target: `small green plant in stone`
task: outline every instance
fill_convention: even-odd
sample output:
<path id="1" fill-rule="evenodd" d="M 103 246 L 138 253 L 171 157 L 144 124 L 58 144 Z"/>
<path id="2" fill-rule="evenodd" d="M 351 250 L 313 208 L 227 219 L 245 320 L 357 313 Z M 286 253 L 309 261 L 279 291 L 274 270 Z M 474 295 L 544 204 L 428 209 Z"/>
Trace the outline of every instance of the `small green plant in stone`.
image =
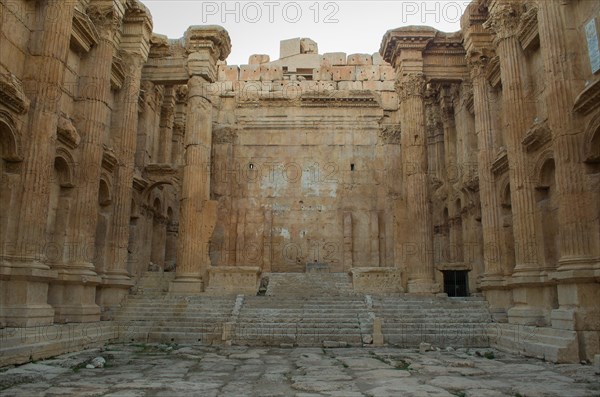
<path id="1" fill-rule="evenodd" d="M 400 361 L 396 363 L 395 368 L 399 370 L 403 370 L 408 371 L 409 369 L 410 363 L 409 363 L 404 360 L 398 360 Z"/>
<path id="2" fill-rule="evenodd" d="M 456 392 L 451 392 L 451 394 L 452 394 L 459 397 L 466 397 L 466 395 L 464 391 L 454 391 Z"/>
<path id="3" fill-rule="evenodd" d="M 493 351 L 487 351 L 489 352 L 485 352 L 483 356 L 488 359 L 494 359 L 495 357 L 495 355 Z"/>

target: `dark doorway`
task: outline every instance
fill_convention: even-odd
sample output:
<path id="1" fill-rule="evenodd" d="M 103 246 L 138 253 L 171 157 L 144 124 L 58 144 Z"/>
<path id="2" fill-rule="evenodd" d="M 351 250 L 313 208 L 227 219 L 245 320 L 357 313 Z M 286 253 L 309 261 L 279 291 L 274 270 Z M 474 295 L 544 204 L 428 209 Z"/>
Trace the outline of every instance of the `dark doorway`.
<path id="1" fill-rule="evenodd" d="M 450 297 L 464 297 L 468 296 L 468 271 L 444 271 L 444 292 Z"/>

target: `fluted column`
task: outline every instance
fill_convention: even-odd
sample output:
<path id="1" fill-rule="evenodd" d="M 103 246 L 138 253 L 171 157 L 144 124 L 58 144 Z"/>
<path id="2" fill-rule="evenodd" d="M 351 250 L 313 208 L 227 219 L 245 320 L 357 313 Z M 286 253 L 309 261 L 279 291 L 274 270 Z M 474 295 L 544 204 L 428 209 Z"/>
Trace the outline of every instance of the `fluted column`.
<path id="1" fill-rule="evenodd" d="M 110 319 L 130 287 L 133 285 L 127 266 L 129 257 L 128 250 L 130 231 L 130 223 L 136 146 L 139 115 L 138 110 L 142 70 L 148 55 L 150 37 L 152 33 L 152 23 L 149 11 L 138 1 L 130 2 L 123 20 L 124 25 L 120 43 L 121 45 L 120 53 L 125 69 L 125 77 L 122 88 L 115 96 L 113 121 L 112 141 L 119 162 L 113 178 L 113 212 L 108 237 L 107 263 L 97 295 L 97 303 L 102 307 L 102 319 Z"/>
<path id="2" fill-rule="evenodd" d="M 469 59 L 474 98 L 475 126 L 478 144 L 478 157 L 479 187 L 482 217 L 482 226 L 484 245 L 484 264 L 485 268 L 484 283 L 497 281 L 503 279 L 502 263 L 500 259 L 500 224 L 499 213 L 500 207 L 499 198 L 496 192 L 494 176 L 492 167 L 497 151 L 493 136 L 498 132 L 494 130 L 490 106 L 491 102 L 490 92 L 491 88 L 485 76 L 485 69 L 487 65 L 488 57 L 475 55 Z"/>
<path id="3" fill-rule="evenodd" d="M 111 4 L 107 7 L 91 5 L 87 10 L 99 33 L 98 43 L 86 57 L 78 85 L 79 92 L 75 121 L 81 136 L 79 173 L 76 183 L 73 205 L 70 215 L 70 224 L 67 231 L 66 243 L 68 251 L 62 261 L 55 266 L 58 272 L 58 279 L 50 286 L 49 301 L 55 309 L 55 320 L 61 322 L 80 322 L 97 321 L 100 317 L 100 307 L 95 303 L 96 293 L 96 286 L 101 280 L 95 272 L 94 261 L 99 186 L 104 142 L 109 131 L 110 113 L 109 101 L 111 96 L 111 68 L 115 47 L 115 36 L 122 17 Z"/>
<path id="4" fill-rule="evenodd" d="M 569 31 L 574 29 L 572 19 L 571 5 L 565 1 L 539 2 L 538 23 L 546 78 L 545 95 L 548 111 L 548 119 L 553 135 L 553 146 L 555 159 L 557 192 L 559 199 L 558 219 L 559 223 L 559 246 L 560 250 L 559 269 L 563 271 L 583 269 L 590 269 L 593 262 L 593 241 L 598 239 L 597 226 L 594 217 L 594 207 L 590 204 L 594 199 L 586 181 L 583 165 L 582 136 L 583 128 L 582 121 L 572 110 L 576 95 L 584 85 L 574 60 L 579 49 L 569 43 Z"/>
<path id="5" fill-rule="evenodd" d="M 132 195 L 133 194 L 134 160 L 135 155 L 138 123 L 138 100 L 140 89 L 142 69 L 145 58 L 144 54 L 128 53 L 122 53 L 123 59 L 127 71 L 123 88 L 117 95 L 115 103 L 116 109 L 115 115 L 116 119 L 114 135 L 115 139 L 115 148 L 119 162 L 114 178 L 113 190 L 113 212 L 109 229 L 107 263 L 106 269 L 102 275 L 102 283 L 99 290 L 97 303 L 102 306 L 102 318 L 109 318 L 124 296 L 133 284 L 127 268 Z"/>
<path id="6" fill-rule="evenodd" d="M 552 312 L 552 327 L 578 331 L 581 359 L 591 360 L 600 350 L 598 339 L 600 320 L 600 310 L 597 305 L 600 300 L 600 286 L 594 280 L 594 251 L 594 240 L 598 244 L 598 223 L 594 213 L 594 196 L 585 177 L 582 152 L 584 126 L 581 119 L 571 111 L 578 92 L 584 87 L 574 63 L 579 50 L 572 40 L 574 15 L 569 1 L 539 1 L 538 24 L 546 79 L 545 96 L 548 113 L 548 119 L 553 135 L 556 186 L 559 200 L 558 216 L 560 257 L 557 272 L 553 275 L 558 281 L 558 293 L 559 309 Z"/>
<path id="7" fill-rule="evenodd" d="M 172 141 L 174 121 L 175 103 L 175 90 L 173 86 L 165 88 L 163 103 L 161 109 L 161 114 L 159 138 L 159 150 L 158 163 L 170 163 L 172 156 Z"/>
<path id="8" fill-rule="evenodd" d="M 26 91 L 31 92 L 27 138 L 23 140 L 24 146 L 24 160 L 22 166 L 22 192 L 18 228 L 14 237 L 10 236 L 0 266 L 0 284 L 2 303 L 0 310 L 1 321 L 8 324 L 22 326 L 53 323 L 54 311 L 47 303 L 48 280 L 56 277 L 56 272 L 50 271 L 45 262 L 44 243 L 50 193 L 49 189 L 56 146 L 57 130 L 63 83 L 70 40 L 75 1 L 71 0 L 46 0 L 37 2 L 44 19 L 43 25 L 39 27 L 44 32 L 40 36 L 39 53 L 28 58 L 25 83 Z"/>
<path id="9" fill-rule="evenodd" d="M 524 2 L 511 0 L 496 0 L 490 7 L 488 20 L 484 25 L 496 33 L 495 41 L 500 61 L 502 88 L 503 129 L 508 158 L 513 226 L 515 247 L 515 266 L 512 276 L 506 283 L 512 288 L 513 307 L 508 310 L 508 319 L 510 323 L 530 325 L 544 325 L 549 322 L 552 303 L 555 299 L 555 288 L 547 282 L 539 256 L 536 235 L 536 212 L 535 191 L 532 179 L 529 172 L 527 155 L 522 140 L 532 123 L 537 112 L 531 101 L 532 87 L 528 75 L 527 60 L 517 35 L 520 20 L 525 10 Z"/>
<path id="10" fill-rule="evenodd" d="M 207 284 L 208 270 L 210 265 L 209 244 L 216 223 L 217 211 L 217 201 L 210 200 L 210 178 L 212 143 L 212 104 L 208 98 L 207 84 L 215 81 L 216 73 L 216 63 L 218 59 L 224 60 L 230 52 L 230 42 L 228 34 L 223 28 L 215 26 L 195 26 L 188 29 L 185 36 L 185 40 L 188 53 L 188 71 L 190 78 L 187 85 L 188 97 L 186 114 L 185 147 L 179 214 L 179 231 L 177 247 L 176 279 L 171 283 L 170 292 L 176 294 L 194 294 L 201 293 Z"/>
<path id="11" fill-rule="evenodd" d="M 503 126 L 508 157 L 513 224 L 515 240 L 515 258 L 516 262 L 513 277 L 524 277 L 531 276 L 535 277 L 539 275 L 539 264 L 536 240 L 535 219 L 535 205 L 534 188 L 528 170 L 528 163 L 525 149 L 521 142 L 533 120 L 534 111 L 530 97 L 531 84 L 529 83 L 526 59 L 517 35 L 522 3 L 512 1 L 497 0 L 490 12 L 490 18 L 486 23 L 486 27 L 491 27 L 496 34 L 497 51 L 500 61 L 502 85 Z"/>
<path id="12" fill-rule="evenodd" d="M 491 93 L 492 89 L 485 76 L 485 71 L 489 58 L 484 54 L 477 52 L 471 52 L 468 57 L 473 89 L 474 103 L 475 127 L 478 145 L 477 159 L 479 178 L 479 191 L 482 221 L 484 274 L 481 283 L 481 288 L 484 292 L 490 306 L 490 310 L 497 321 L 506 321 L 507 311 L 510 305 L 511 295 L 505 284 L 506 276 L 502 265 L 501 254 L 501 228 L 499 196 L 496 191 L 495 176 L 492 170 L 492 166 L 496 157 L 497 147 L 493 137 L 500 132 L 495 130 L 491 110 L 492 100 Z"/>
<path id="13" fill-rule="evenodd" d="M 184 292 L 188 293 L 201 292 L 203 287 L 203 279 L 210 263 L 208 255 L 208 243 L 216 221 L 216 202 L 210 200 L 210 171 L 212 136 L 212 103 L 204 96 L 206 80 L 199 76 L 193 76 L 188 83 L 188 98 L 186 124 L 182 190 L 180 202 L 179 233 L 177 248 L 177 256 L 176 279 L 172 286 L 173 292 Z"/>
<path id="14" fill-rule="evenodd" d="M 411 230 L 406 239 L 405 258 L 408 271 L 408 293 L 430 293 L 437 292 L 438 288 L 434 281 L 433 250 L 433 226 L 428 189 L 429 185 L 427 169 L 427 135 L 425 125 L 424 90 L 426 81 L 423 74 L 410 74 L 401 78 L 398 85 L 398 89 L 400 96 L 400 106 L 402 131 L 401 140 L 403 181 L 404 185 L 404 197 Z"/>

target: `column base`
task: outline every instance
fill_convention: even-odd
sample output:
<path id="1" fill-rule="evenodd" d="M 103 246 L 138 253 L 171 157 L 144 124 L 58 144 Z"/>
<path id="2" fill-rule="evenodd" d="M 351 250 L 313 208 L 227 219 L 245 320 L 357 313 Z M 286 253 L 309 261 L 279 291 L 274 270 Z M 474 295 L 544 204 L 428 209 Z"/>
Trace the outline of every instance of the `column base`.
<path id="1" fill-rule="evenodd" d="M 54 323 L 54 309 L 48 303 L 48 286 L 50 281 L 56 278 L 57 274 L 46 266 L 27 267 L 23 266 L 14 267 L 0 264 L 0 296 L 2 303 L 0 307 L 0 326 L 17 327 L 27 327 L 39 325 L 48 325 Z"/>
<path id="2" fill-rule="evenodd" d="M 55 323 L 72 323 L 95 322 L 100 320 L 100 308 L 96 303 L 96 286 L 101 283 L 101 279 L 98 275 L 82 274 L 69 274 L 63 271 L 54 282 L 49 286 L 48 300 L 55 310 Z"/>
<path id="3" fill-rule="evenodd" d="M 507 287 L 506 278 L 504 275 L 496 274 L 493 275 L 485 274 L 481 281 L 480 287 L 486 300 L 488 303 L 490 312 L 494 321 L 498 323 L 508 323 L 508 316 L 507 311 L 512 305 L 512 291 Z"/>
<path id="4" fill-rule="evenodd" d="M 409 294 L 422 295 L 433 295 L 439 293 L 441 289 L 439 284 L 429 280 L 408 280 L 408 286 L 407 291 Z"/>
<path id="5" fill-rule="evenodd" d="M 597 304 L 600 300 L 600 286 L 594 281 L 585 283 L 559 283 L 557 288 L 560 307 L 552 311 L 551 317 L 552 321 L 552 327 L 556 329 L 569 330 L 575 330 L 578 338 L 580 359 L 592 360 L 595 355 L 600 353 L 600 309 Z"/>
<path id="6" fill-rule="evenodd" d="M 556 286 L 552 283 L 519 283 L 513 286 L 512 295 L 515 306 L 508 310 L 509 323 L 513 324 L 539 326 L 546 326 L 550 324 L 551 311 L 557 304 Z"/>
<path id="7" fill-rule="evenodd" d="M 133 280 L 126 274 L 106 274 L 102 276 L 102 281 L 96 293 L 96 302 L 101 308 L 101 320 L 112 320 L 116 312 L 121 308 L 121 304 L 127 295 L 130 289 L 134 284 Z"/>
<path id="8" fill-rule="evenodd" d="M 169 288 L 169 294 L 174 295 L 196 295 L 200 294 L 204 292 L 204 283 L 202 279 L 198 276 L 195 277 L 191 276 L 187 276 L 183 277 L 177 277 L 170 283 Z"/>

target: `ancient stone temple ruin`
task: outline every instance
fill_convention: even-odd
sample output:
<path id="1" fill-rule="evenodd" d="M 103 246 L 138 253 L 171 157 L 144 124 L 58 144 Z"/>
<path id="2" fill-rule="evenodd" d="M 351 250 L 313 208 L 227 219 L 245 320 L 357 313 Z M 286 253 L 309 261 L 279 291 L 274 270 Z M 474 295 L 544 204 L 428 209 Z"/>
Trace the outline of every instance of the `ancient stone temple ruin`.
<path id="1" fill-rule="evenodd" d="M 0 56 L 0 313 L 2 364 L 22 362 L 113 340 L 162 340 L 237 344 L 356 345 L 404 344 L 485 345 L 559 362 L 591 360 L 600 353 L 600 5 L 596 1 L 474 0 L 464 12 L 459 33 L 444 33 L 426 26 L 406 26 L 382 32 L 381 44 L 373 43 L 373 54 L 319 53 L 318 44 L 307 37 L 282 40 L 279 59 L 253 54 L 246 65 L 227 65 L 232 43 L 226 30 L 218 26 L 191 26 L 176 40 L 153 32 L 152 17 L 140 0 L 2 0 Z"/>

